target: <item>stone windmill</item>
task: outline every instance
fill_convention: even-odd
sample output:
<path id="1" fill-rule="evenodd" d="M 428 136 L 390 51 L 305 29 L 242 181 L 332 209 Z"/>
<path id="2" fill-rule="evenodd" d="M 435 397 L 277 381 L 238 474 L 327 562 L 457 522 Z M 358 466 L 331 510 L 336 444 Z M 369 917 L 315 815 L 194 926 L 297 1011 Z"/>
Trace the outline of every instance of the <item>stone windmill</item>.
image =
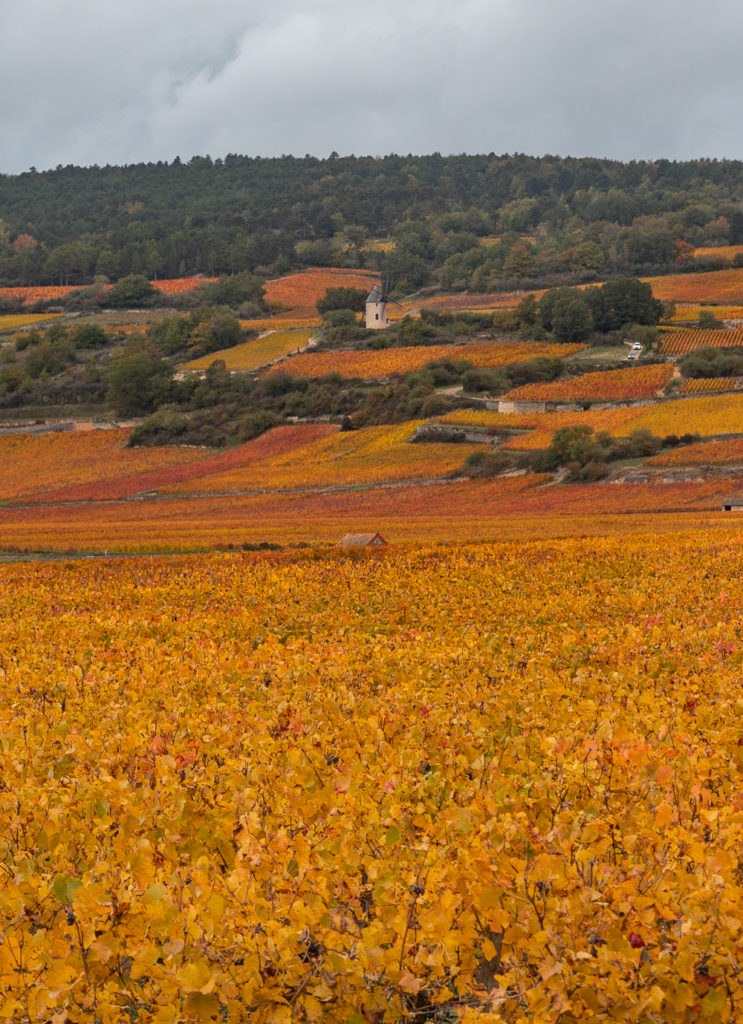
<path id="1" fill-rule="evenodd" d="M 389 277 L 384 276 L 382 280 L 381 287 L 375 284 L 366 299 L 365 312 L 365 324 L 367 329 L 382 329 L 388 327 L 387 312 L 387 306 L 390 302 L 402 308 L 399 303 L 389 297 L 390 285 Z"/>

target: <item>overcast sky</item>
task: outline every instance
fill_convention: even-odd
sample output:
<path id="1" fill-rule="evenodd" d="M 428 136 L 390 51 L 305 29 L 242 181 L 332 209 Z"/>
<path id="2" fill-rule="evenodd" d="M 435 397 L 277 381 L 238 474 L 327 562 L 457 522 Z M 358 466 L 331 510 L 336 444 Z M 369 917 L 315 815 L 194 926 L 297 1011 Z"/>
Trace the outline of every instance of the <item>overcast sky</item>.
<path id="1" fill-rule="evenodd" d="M 513 152 L 636 159 L 713 157 L 743 158 L 741 103 L 743 96 L 743 1 L 723 0 L 374 0 L 135 0 L 0 0 L 0 173 L 65 165 L 116 164 L 210 155 L 348 154 Z"/>

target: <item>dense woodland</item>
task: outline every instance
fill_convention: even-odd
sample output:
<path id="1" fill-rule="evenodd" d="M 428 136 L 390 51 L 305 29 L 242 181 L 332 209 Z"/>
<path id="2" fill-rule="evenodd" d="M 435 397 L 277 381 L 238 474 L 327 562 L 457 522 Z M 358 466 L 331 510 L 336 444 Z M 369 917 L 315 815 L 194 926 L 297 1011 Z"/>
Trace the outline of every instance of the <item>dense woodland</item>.
<path id="1" fill-rule="evenodd" d="M 199 157 L 183 162 L 80 168 L 71 166 L 0 177 L 0 285 L 89 284 L 98 275 L 113 281 L 134 273 L 152 278 L 199 274 L 213 276 L 243 272 L 274 274 L 309 265 L 385 266 L 403 291 L 435 283 L 449 289 L 487 290 L 659 272 L 681 266 L 696 267 L 691 247 L 743 242 L 743 161 L 633 162 L 515 155 L 433 156 L 295 158 Z M 394 250 L 381 251 L 368 243 L 380 239 L 395 240 Z"/>

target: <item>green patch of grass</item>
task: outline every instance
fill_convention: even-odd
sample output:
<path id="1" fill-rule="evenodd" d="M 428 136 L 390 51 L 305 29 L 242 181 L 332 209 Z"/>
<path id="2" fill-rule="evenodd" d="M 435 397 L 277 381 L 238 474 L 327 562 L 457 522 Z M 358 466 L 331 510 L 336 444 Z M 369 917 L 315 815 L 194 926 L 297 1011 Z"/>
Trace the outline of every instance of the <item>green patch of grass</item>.
<path id="1" fill-rule="evenodd" d="M 566 362 L 584 364 L 602 363 L 616 361 L 617 364 L 626 365 L 626 357 L 629 350 L 628 346 L 622 344 L 616 345 L 591 347 L 576 353 L 566 358 Z"/>

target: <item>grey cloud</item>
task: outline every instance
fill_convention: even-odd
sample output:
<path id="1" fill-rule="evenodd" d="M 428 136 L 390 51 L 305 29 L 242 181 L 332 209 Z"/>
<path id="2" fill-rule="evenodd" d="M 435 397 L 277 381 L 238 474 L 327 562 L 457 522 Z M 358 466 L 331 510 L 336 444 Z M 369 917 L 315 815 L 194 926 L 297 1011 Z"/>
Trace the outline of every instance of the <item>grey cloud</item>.
<path id="1" fill-rule="evenodd" d="M 704 5 L 685 0 L 618 0 L 608 6 L 582 0 L 550 0 L 380 0 L 372 6 L 353 0 L 277 0 L 269 5 L 242 0 L 127 0 L 74 0 L 63 7 L 55 0 L 29 0 L 15 6 L 0 0 L 6 9 L 0 45 L 0 137 L 3 141 L 0 172 L 71 163 L 121 163 L 233 152 L 257 155 L 416 152 L 527 152 L 638 158 L 743 157 L 736 116 L 742 76 L 737 52 L 743 26 L 743 7 L 735 0 L 712 0 Z"/>

